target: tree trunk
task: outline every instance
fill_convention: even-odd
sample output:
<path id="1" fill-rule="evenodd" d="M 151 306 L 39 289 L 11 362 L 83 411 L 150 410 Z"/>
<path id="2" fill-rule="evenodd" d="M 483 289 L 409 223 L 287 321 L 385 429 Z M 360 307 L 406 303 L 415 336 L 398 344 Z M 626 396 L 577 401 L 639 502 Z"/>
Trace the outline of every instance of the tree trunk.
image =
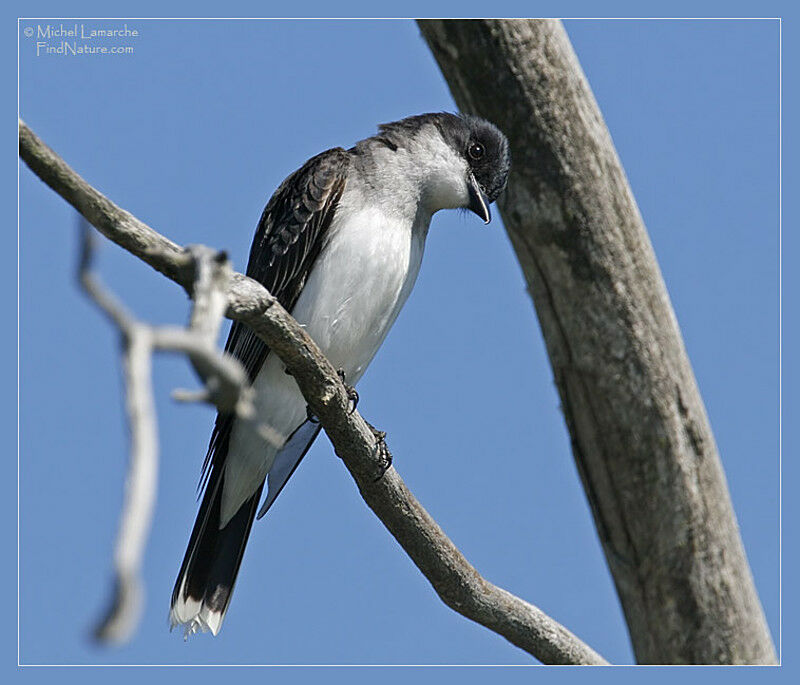
<path id="1" fill-rule="evenodd" d="M 603 119 L 561 23 L 548 20 L 427 20 L 418 22 L 461 110 L 482 115 L 497 124 L 511 141 L 512 173 L 499 207 L 535 304 L 557 384 L 576 462 L 622 605 L 637 659 L 641 663 L 776 663 L 774 649 L 744 552 L 712 432 L 650 242 Z"/>

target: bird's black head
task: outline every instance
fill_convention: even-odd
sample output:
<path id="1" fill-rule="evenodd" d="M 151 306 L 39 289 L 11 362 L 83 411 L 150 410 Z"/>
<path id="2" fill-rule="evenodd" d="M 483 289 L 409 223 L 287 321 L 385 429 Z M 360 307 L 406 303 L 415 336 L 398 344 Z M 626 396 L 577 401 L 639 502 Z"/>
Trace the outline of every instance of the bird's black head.
<path id="1" fill-rule="evenodd" d="M 466 115 L 462 117 L 467 126 L 468 133 L 463 144 L 465 157 L 475 178 L 490 202 L 494 202 L 505 187 L 510 167 L 510 158 L 507 138 L 498 128 L 491 123 L 478 117 Z"/>
<path id="2" fill-rule="evenodd" d="M 510 169 L 510 156 L 507 138 L 495 125 L 479 117 L 472 115 L 455 115 L 444 113 L 438 115 L 437 124 L 442 135 L 454 149 L 458 151 L 466 161 L 471 177 L 468 181 L 470 196 L 469 208 L 489 223 L 491 216 L 488 205 L 496 200 L 505 187 Z"/>

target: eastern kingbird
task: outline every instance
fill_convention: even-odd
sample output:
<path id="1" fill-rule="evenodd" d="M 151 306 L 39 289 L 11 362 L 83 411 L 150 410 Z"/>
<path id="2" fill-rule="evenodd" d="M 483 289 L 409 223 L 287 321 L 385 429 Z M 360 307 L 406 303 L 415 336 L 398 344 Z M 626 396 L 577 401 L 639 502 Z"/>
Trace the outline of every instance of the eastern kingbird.
<path id="1" fill-rule="evenodd" d="M 439 209 L 467 208 L 488 224 L 491 219 L 489 207 L 505 186 L 510 164 L 507 139 L 493 124 L 474 116 L 437 113 L 414 116 L 379 127 L 379 133 L 347 150 L 335 147 L 310 159 L 282 183 L 264 208 L 250 252 L 246 274 L 262 283 L 297 320 L 349 383 L 355 385 L 376 353 L 412 289 L 418 273 L 431 217 Z M 245 326 L 234 321 L 225 348 L 244 365 L 254 386 L 257 415 L 269 434 L 222 412 L 217 416 L 203 470 L 205 492 L 172 596 L 170 626 L 182 625 L 187 636 L 199 630 L 219 633 L 254 518 L 265 514 L 319 433 L 319 425 L 308 417 L 305 399 L 277 356 Z M 267 478 L 267 496 L 259 512 L 258 505 Z"/>

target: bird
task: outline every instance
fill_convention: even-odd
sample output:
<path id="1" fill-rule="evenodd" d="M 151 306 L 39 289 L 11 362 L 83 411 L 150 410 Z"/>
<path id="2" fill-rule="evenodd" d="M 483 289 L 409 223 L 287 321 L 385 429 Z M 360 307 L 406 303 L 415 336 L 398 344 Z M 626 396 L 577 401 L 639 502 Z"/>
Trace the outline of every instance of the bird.
<path id="1" fill-rule="evenodd" d="M 251 247 L 246 274 L 266 287 L 305 330 L 335 366 L 356 401 L 355 386 L 385 338 L 417 279 L 432 215 L 442 209 L 468 209 L 487 224 L 491 221 L 490 205 L 504 190 L 511 164 L 507 136 L 489 121 L 474 115 L 440 112 L 416 115 L 378 126 L 378 133 L 346 149 L 337 146 L 311 158 L 281 183 L 262 212 Z M 253 522 L 268 511 L 320 431 L 296 383 L 277 356 L 247 326 L 234 321 L 224 349 L 244 366 L 252 385 L 257 422 L 244 421 L 229 413 L 218 412 L 201 475 L 202 500 L 171 598 L 170 629 L 182 626 L 185 638 L 197 632 L 220 633 Z M 259 502 L 266 484 L 267 495 L 259 510 Z"/>

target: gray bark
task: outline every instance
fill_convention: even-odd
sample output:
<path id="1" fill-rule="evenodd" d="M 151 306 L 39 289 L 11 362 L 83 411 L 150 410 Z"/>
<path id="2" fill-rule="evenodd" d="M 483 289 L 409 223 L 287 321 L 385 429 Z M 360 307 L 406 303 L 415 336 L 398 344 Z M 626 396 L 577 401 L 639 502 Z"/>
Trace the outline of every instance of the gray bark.
<path id="1" fill-rule="evenodd" d="M 547 20 L 428 20 L 418 22 L 461 110 L 481 115 L 497 124 L 511 140 L 512 174 L 499 208 L 535 304 L 571 438 L 573 453 L 625 614 L 636 657 L 640 663 L 775 663 L 775 652 L 747 562 L 712 432 L 649 239 L 601 114 L 561 23 Z"/>

